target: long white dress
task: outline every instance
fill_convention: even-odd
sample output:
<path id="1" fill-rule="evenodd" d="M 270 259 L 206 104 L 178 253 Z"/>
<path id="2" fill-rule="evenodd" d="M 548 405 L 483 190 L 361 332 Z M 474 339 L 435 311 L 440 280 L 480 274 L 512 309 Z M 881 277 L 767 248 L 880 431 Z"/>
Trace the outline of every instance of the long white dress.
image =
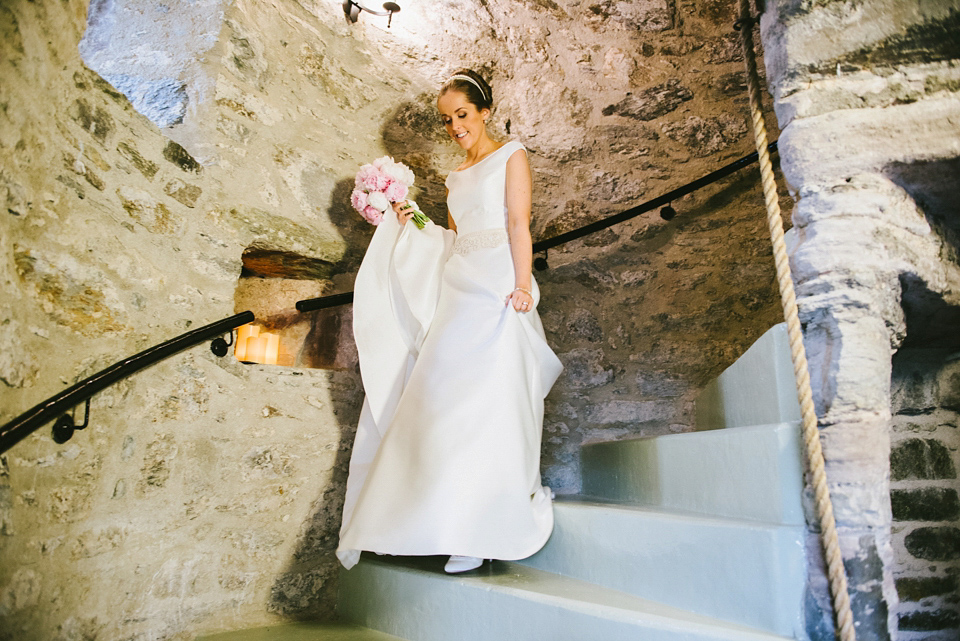
<path id="1" fill-rule="evenodd" d="M 354 326 L 365 396 L 351 460 L 337 556 L 347 569 L 355 565 L 362 550 L 394 555 L 460 555 L 508 560 L 526 558 L 541 548 L 551 534 L 553 518 L 550 489 L 542 487 L 539 467 L 544 398 L 563 367 L 546 342 L 537 311 L 520 313 L 504 303 L 516 282 L 506 227 L 505 181 L 507 159 L 514 153 L 525 153 L 518 142 L 509 142 L 474 165 L 447 176 L 448 203 L 458 234 L 429 223 L 422 231 L 410 222 L 401 228 L 394 216 L 384 216 L 371 241 L 355 283 Z M 539 302 L 539 290 L 533 281 L 534 301 Z"/>

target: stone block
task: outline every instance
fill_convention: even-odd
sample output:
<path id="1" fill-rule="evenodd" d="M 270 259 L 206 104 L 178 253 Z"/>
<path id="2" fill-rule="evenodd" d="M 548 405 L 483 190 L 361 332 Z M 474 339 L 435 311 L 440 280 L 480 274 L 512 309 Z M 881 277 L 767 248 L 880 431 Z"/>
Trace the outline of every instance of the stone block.
<path id="1" fill-rule="evenodd" d="M 899 629 L 903 631 L 922 631 L 955 630 L 960 627 L 960 613 L 955 610 L 938 609 L 933 611 L 920 611 L 904 614 L 899 617 Z"/>
<path id="2" fill-rule="evenodd" d="M 285 573 L 278 577 L 272 586 L 268 610 L 285 616 L 302 616 L 307 615 L 318 618 L 329 617 L 333 614 L 336 583 L 334 569 L 329 567 L 300 572 L 293 571 Z"/>
<path id="3" fill-rule="evenodd" d="M 128 160 L 143 176 L 149 180 L 153 179 L 159 169 L 157 164 L 142 156 L 134 146 L 133 142 L 122 141 L 117 145 L 117 150 L 121 156 Z"/>
<path id="4" fill-rule="evenodd" d="M 160 202 L 148 193 L 126 185 L 121 185 L 116 191 L 123 208 L 131 218 L 152 233 L 174 235 L 182 231 L 184 223 L 183 217 L 172 212 L 164 203 Z"/>
<path id="5" fill-rule="evenodd" d="M 35 376 L 37 369 L 34 357 L 30 352 L 26 352 L 22 325 L 13 317 L 12 308 L 5 307 L 0 310 L 0 380 L 7 386 L 13 388 L 19 388 L 25 385 Z"/>
<path id="6" fill-rule="evenodd" d="M 190 208 L 194 208 L 198 199 L 202 193 L 202 189 L 198 186 L 185 183 L 177 178 L 168 183 L 164 188 L 164 192 L 182 204 Z"/>
<path id="7" fill-rule="evenodd" d="M 941 407 L 955 411 L 960 411 L 960 359 L 945 365 L 943 369 L 938 373 L 937 380 L 937 390 Z"/>
<path id="8" fill-rule="evenodd" d="M 14 536 L 13 510 L 13 493 L 12 488 L 8 485 L 0 485 L 0 536 Z"/>
<path id="9" fill-rule="evenodd" d="M 616 114 L 642 121 L 651 121 L 674 111 L 683 103 L 693 99 L 694 95 L 688 88 L 681 86 L 679 79 L 670 79 L 666 83 L 638 92 L 629 94 L 620 102 L 603 108 L 603 115 L 607 116 Z"/>
<path id="10" fill-rule="evenodd" d="M 844 558 L 844 564 L 851 589 L 851 609 L 854 619 L 857 623 L 857 637 L 864 639 L 888 640 L 887 625 L 889 605 L 883 592 L 884 567 L 874 538 L 870 535 L 859 536 L 858 546 L 855 555 Z"/>
<path id="11" fill-rule="evenodd" d="M 954 561 L 960 558 L 960 528 L 947 526 L 940 527 L 923 527 L 915 529 L 905 537 L 905 545 L 908 552 L 916 558 L 931 561 Z"/>
<path id="12" fill-rule="evenodd" d="M 178 448 L 171 434 L 162 434 L 147 445 L 141 472 L 141 478 L 138 485 L 138 489 L 143 492 L 153 488 L 163 488 L 170 478 L 172 461 L 178 453 Z"/>
<path id="13" fill-rule="evenodd" d="M 637 376 L 637 386 L 641 395 L 645 397 L 667 398 L 678 397 L 690 390 L 691 386 L 684 380 L 670 376 L 667 372 L 659 371 L 641 371 Z"/>
<path id="14" fill-rule="evenodd" d="M 631 30 L 648 31 L 659 31 L 672 28 L 674 24 L 672 3 L 667 0 L 642 0 L 636 1 L 614 0 L 603 0 L 589 5 L 589 10 L 593 17 L 601 19 L 605 21 L 609 19 L 622 24 Z"/>
<path id="15" fill-rule="evenodd" d="M 586 417 L 586 422 L 595 426 L 604 428 L 631 427 L 636 428 L 639 424 L 658 421 L 663 422 L 672 418 L 677 411 L 672 401 L 611 401 L 604 403 L 597 403 L 589 408 Z"/>
<path id="16" fill-rule="evenodd" d="M 14 572 L 8 584 L 4 586 L 0 592 L 0 616 L 5 618 L 21 610 L 34 606 L 38 603 L 41 592 L 41 577 L 34 569 L 22 567 Z"/>
<path id="17" fill-rule="evenodd" d="M 931 413 L 939 404 L 936 387 L 934 387 L 932 378 L 925 371 L 911 371 L 894 379 L 891 394 L 892 411 L 898 414 L 912 416 Z"/>
<path id="18" fill-rule="evenodd" d="M 376 93 L 359 77 L 349 71 L 333 56 L 328 55 L 324 49 L 315 47 L 322 44 L 316 40 L 313 45 L 304 43 L 301 47 L 297 59 L 297 70 L 309 82 L 322 90 L 345 109 L 356 110 L 366 105 L 376 97 Z"/>
<path id="19" fill-rule="evenodd" d="M 180 168 L 183 172 L 198 174 L 201 170 L 201 166 L 199 162 L 194 159 L 187 150 L 177 143 L 171 140 L 167 142 L 163 150 L 163 155 L 166 160 Z"/>
<path id="20" fill-rule="evenodd" d="M 909 439 L 896 444 L 891 450 L 890 462 L 891 470 L 891 480 L 930 479 L 953 479 L 957 477 L 956 470 L 949 451 L 942 442 L 932 439 Z"/>
<path id="21" fill-rule="evenodd" d="M 98 106 L 91 106 L 84 98 L 77 98 L 73 104 L 70 115 L 81 128 L 91 134 L 96 141 L 103 144 L 108 136 L 114 131 L 116 126 L 112 118 L 106 110 Z"/>
<path id="22" fill-rule="evenodd" d="M 664 124 L 663 129 L 668 136 L 679 143 L 684 145 L 689 153 L 698 158 L 709 156 L 729 148 L 737 144 L 747 134 L 747 124 L 744 118 L 727 114 L 714 118 L 703 118 L 699 116 L 691 116 L 679 122 Z"/>
<path id="23" fill-rule="evenodd" d="M 590 312 L 585 309 L 579 308 L 570 313 L 565 327 L 568 338 L 584 340 L 593 343 L 599 342 L 603 337 L 603 331 L 596 317 Z"/>
<path id="24" fill-rule="evenodd" d="M 956 490 L 945 488 L 923 488 L 914 490 L 891 490 L 891 501 L 893 518 L 898 521 L 947 521 L 956 520 L 960 514 L 960 501 Z"/>
<path id="25" fill-rule="evenodd" d="M 611 382 L 614 377 L 613 369 L 604 360 L 602 351 L 594 349 L 575 349 L 558 355 L 565 368 L 558 383 L 561 386 L 573 389 L 587 389 L 599 387 Z"/>
<path id="26" fill-rule="evenodd" d="M 929 577 L 904 577 L 896 580 L 896 588 L 901 601 L 910 602 L 916 602 L 928 597 L 953 594 L 958 591 L 958 576 L 931 576 Z"/>

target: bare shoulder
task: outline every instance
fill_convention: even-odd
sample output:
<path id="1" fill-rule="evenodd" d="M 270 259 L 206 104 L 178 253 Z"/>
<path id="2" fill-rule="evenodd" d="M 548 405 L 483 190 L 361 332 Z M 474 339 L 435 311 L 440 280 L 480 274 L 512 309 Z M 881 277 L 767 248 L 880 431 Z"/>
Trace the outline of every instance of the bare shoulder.
<path id="1" fill-rule="evenodd" d="M 511 152 L 506 162 L 506 167 L 508 175 L 515 175 L 530 174 L 530 169 L 526 150 L 523 146 L 518 144 L 516 149 Z"/>
<path id="2" fill-rule="evenodd" d="M 523 167 L 528 167 L 527 150 L 522 144 L 517 143 L 514 150 L 510 152 L 507 162 L 508 167 L 512 165 Z"/>

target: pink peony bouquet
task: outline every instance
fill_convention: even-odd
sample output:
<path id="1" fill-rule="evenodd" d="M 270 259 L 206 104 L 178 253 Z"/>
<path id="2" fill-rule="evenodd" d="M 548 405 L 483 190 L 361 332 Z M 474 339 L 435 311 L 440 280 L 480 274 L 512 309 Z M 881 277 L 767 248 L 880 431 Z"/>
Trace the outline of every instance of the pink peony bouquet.
<path id="1" fill-rule="evenodd" d="M 392 204 L 405 200 L 415 180 L 414 173 L 404 163 L 395 162 L 391 157 L 385 156 L 361 167 L 355 178 L 355 188 L 351 195 L 351 204 L 370 224 L 377 225 L 381 222 L 383 215 Z M 410 201 L 415 210 L 413 220 L 419 229 L 423 229 L 428 220 L 422 212 L 418 211 L 415 203 Z"/>

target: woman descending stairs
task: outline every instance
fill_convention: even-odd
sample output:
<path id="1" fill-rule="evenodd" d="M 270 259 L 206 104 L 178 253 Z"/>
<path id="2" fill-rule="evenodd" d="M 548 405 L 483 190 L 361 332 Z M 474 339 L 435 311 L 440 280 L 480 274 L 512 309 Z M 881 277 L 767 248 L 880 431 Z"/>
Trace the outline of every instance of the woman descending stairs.
<path id="1" fill-rule="evenodd" d="M 357 567 L 342 573 L 339 609 L 342 619 L 373 630 L 351 630 L 358 637 L 318 636 L 268 636 L 273 641 L 387 640 L 372 629 L 412 641 L 767 641 L 792 639 L 807 641 L 803 623 L 806 571 L 800 438 L 790 359 L 783 326 L 774 327 L 704 391 L 697 406 L 699 432 L 587 445 L 582 450 L 583 496 L 559 499 L 555 505 L 555 529 L 549 542 L 537 555 L 518 563 L 496 562 L 456 577 L 442 573 L 444 558 L 394 558 L 365 555 Z M 260 641 L 261 637 L 237 637 L 229 641 Z M 227 637 L 211 637 L 209 641 L 228 641 Z"/>

